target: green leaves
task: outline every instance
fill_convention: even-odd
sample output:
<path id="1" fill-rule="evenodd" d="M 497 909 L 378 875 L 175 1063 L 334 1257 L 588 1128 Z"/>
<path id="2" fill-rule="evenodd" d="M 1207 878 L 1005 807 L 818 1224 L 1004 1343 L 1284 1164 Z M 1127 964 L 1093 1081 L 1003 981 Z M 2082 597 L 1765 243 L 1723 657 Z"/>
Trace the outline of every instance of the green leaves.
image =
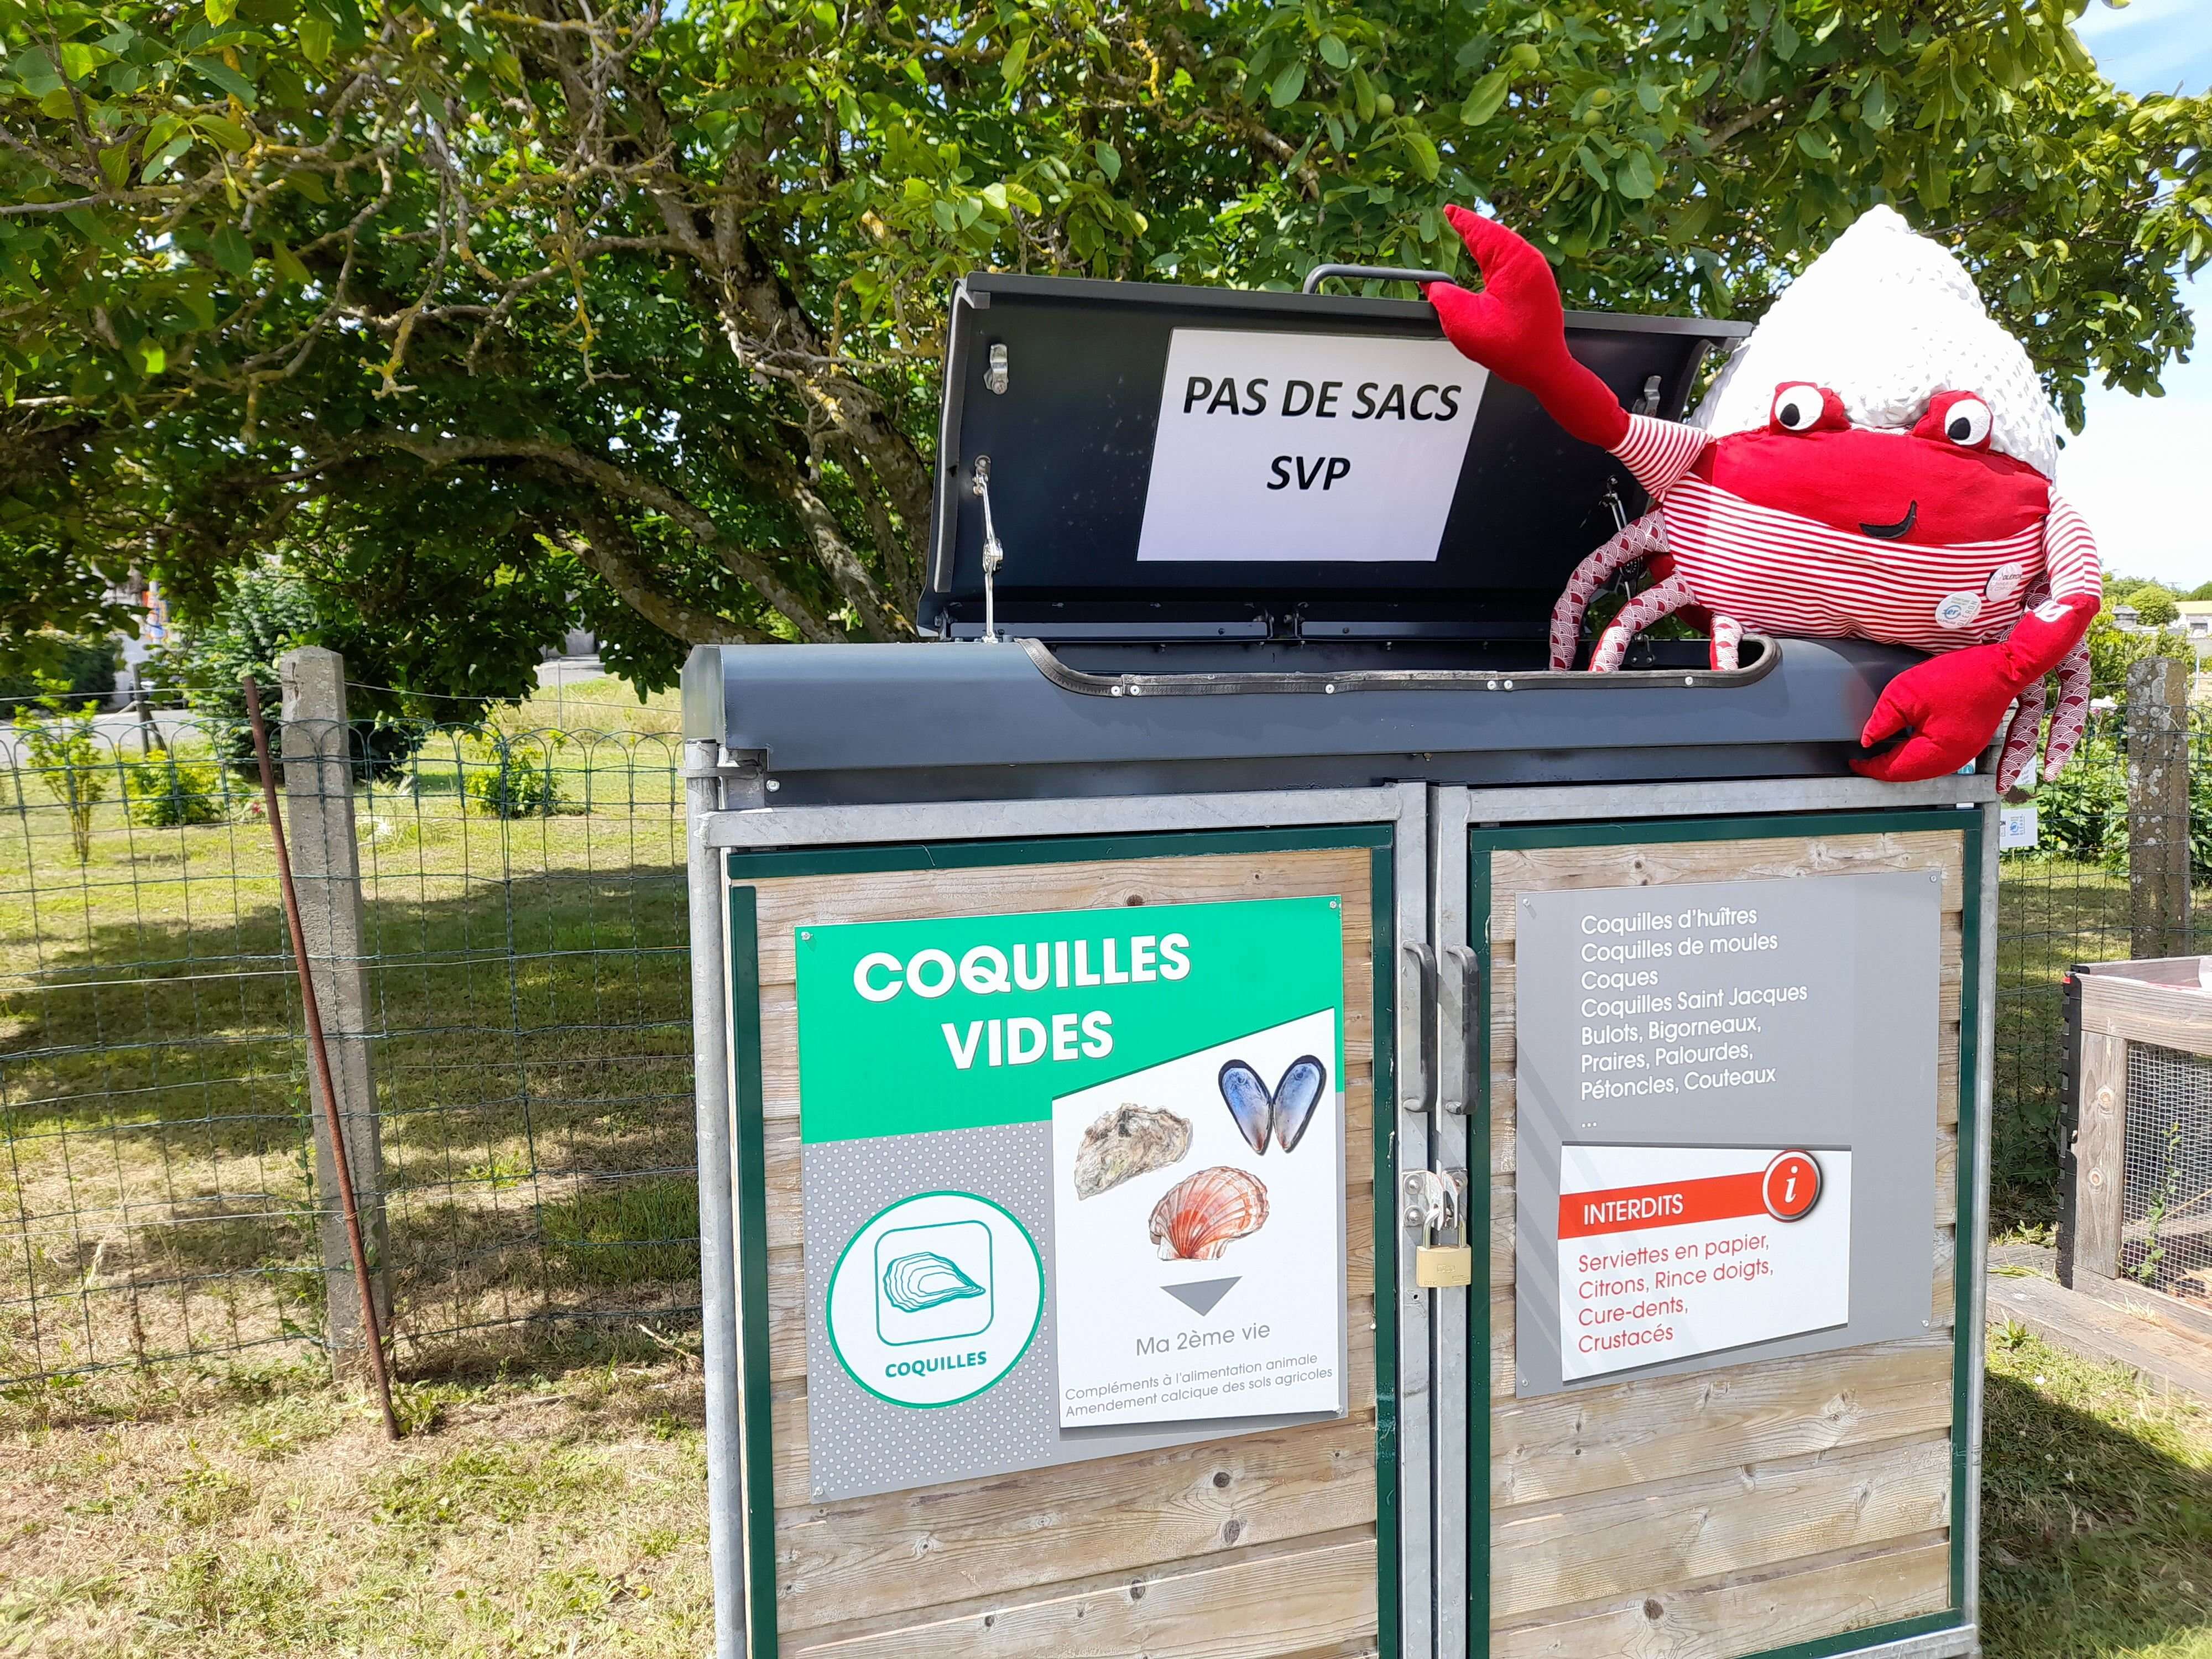
<path id="1" fill-rule="evenodd" d="M 1656 179 L 1651 159 L 1648 152 L 1639 149 L 1631 152 L 1614 173 L 1613 188 L 1623 198 L 1634 202 L 1648 201 L 1656 192 Z"/>
<path id="2" fill-rule="evenodd" d="M 209 253 L 219 267 L 234 276 L 244 277 L 250 274 L 252 264 L 252 247 L 246 237 L 234 224 L 224 223 L 218 227 L 208 241 Z"/>
<path id="3" fill-rule="evenodd" d="M 1487 123 L 1501 108 L 1510 88 L 1510 80 L 1506 71 L 1496 69 L 1475 82 L 1461 109 L 1461 120 L 1468 127 L 1480 127 Z"/>
<path id="4" fill-rule="evenodd" d="M 2126 100 L 2096 79 L 2060 21 L 2035 0 L 1954 0 L 1940 27 L 1912 10 L 1814 0 L 1459 1 L 1446 8 L 1331 0 L 971 0 L 862 12 L 840 0 L 692 0 L 680 8 L 556 0 L 530 14 L 442 0 L 363 11 L 354 0 L 40 0 L 52 23 L 0 64 L 0 115 L 27 147 L 0 149 L 0 199 L 96 205 L 0 219 L 0 376 L 24 406 L 99 422 L 144 477 L 268 453 L 280 472 L 332 432 L 556 430 L 667 479 L 705 477 L 733 534 L 805 590 L 781 615 L 854 615 L 785 501 L 711 459 L 806 430 L 823 410 L 874 398 L 868 430 L 919 457 L 935 431 L 935 366 L 951 285 L 979 267 L 1235 284 L 1291 284 L 1316 258 L 1448 266 L 1461 255 L 1440 210 L 1478 198 L 1553 255 L 1570 304 L 1758 314 L 1771 292 L 1871 203 L 1887 200 L 1960 249 L 2001 316 L 2029 338 L 2063 404 L 2091 373 L 2145 386 L 2192 334 L 2170 271 L 2212 257 L 2212 112 L 2204 100 Z M 787 380 L 753 380 L 738 353 L 780 349 L 714 297 L 743 289 L 708 240 L 664 239 L 664 204 L 759 251 L 792 333 L 823 343 Z M 757 592 L 718 556 L 641 519 L 634 528 L 689 602 L 769 617 Z M 829 460 L 824 488 L 863 562 L 877 559 L 866 500 Z M 328 512 L 377 514 L 388 456 L 326 498 Z M 556 518 L 513 544 L 572 546 L 574 525 Z M 892 520 L 926 519 L 928 467 L 919 487 Z M 465 481 L 486 501 L 510 486 L 487 471 Z M 601 581 L 565 552 L 564 588 Z"/>
<path id="5" fill-rule="evenodd" d="M 191 59 L 191 66 L 198 73 L 222 91 L 235 98 L 249 110 L 257 103 L 257 94 L 252 83 L 236 70 L 215 57 L 202 56 Z"/>

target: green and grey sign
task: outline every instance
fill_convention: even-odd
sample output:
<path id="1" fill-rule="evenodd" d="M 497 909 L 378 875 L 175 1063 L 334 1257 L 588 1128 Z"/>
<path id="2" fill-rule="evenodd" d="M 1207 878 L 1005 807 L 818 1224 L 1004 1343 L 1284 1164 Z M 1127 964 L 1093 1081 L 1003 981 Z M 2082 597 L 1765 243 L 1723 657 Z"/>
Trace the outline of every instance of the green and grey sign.
<path id="1" fill-rule="evenodd" d="M 807 1291 L 810 1454 L 814 1496 L 833 1498 L 1102 1455 L 1336 1414 L 1345 1409 L 1341 905 L 1325 896 L 815 926 L 794 929 Z"/>

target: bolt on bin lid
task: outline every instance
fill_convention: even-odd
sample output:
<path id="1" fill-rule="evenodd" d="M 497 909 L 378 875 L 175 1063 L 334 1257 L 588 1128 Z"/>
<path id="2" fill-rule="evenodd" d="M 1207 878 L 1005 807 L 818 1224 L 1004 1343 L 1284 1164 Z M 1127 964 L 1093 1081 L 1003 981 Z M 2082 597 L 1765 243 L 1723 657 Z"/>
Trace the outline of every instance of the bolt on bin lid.
<path id="1" fill-rule="evenodd" d="M 987 535 L 1004 550 L 993 596 L 1000 629 L 1051 640 L 1248 637 L 1286 631 L 1372 639 L 1540 639 L 1552 603 L 1576 564 L 1646 500 L 1622 466 L 1563 432 L 1525 391 L 1489 375 L 1449 345 L 1425 301 L 975 273 L 957 286 L 951 309 L 930 554 L 920 620 L 928 629 L 971 638 L 983 629 Z M 1632 410 L 1679 418 L 1706 352 L 1748 331 L 1746 324 L 1685 318 L 1570 312 L 1569 346 Z"/>

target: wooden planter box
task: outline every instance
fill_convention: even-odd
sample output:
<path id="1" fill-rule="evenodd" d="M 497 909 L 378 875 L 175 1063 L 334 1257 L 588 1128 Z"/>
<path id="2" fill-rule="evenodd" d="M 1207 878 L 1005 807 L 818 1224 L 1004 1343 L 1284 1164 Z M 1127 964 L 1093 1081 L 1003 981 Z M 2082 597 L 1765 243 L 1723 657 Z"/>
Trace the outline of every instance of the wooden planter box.
<path id="1" fill-rule="evenodd" d="M 2066 1107 L 2069 1137 L 2063 1182 L 2057 1264 L 2062 1283 L 2116 1281 L 2186 1327 L 2212 1331 L 2212 989 L 2203 982 L 2207 958 L 2191 956 L 2076 965 L 2067 979 L 2068 1060 Z"/>

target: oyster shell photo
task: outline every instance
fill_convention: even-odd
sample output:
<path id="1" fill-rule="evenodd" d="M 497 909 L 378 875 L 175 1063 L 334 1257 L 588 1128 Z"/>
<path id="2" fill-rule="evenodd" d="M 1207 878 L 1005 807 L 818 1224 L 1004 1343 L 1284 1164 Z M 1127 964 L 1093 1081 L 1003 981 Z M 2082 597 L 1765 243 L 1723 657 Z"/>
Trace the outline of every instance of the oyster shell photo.
<path id="1" fill-rule="evenodd" d="M 951 1261 L 933 1252 L 919 1252 L 897 1257 L 884 1268 L 881 1285 L 885 1299 L 896 1308 L 908 1312 L 918 1312 L 951 1302 L 983 1296 L 987 1292 Z"/>
<path id="2" fill-rule="evenodd" d="M 1231 1166 L 1216 1166 L 1196 1172 L 1170 1188 L 1152 1211 L 1148 1233 L 1162 1260 L 1213 1261 L 1219 1258 L 1229 1243 L 1255 1232 L 1267 1219 L 1268 1204 L 1266 1188 L 1256 1176 Z"/>
<path id="3" fill-rule="evenodd" d="M 1104 1114 L 1085 1129 L 1074 1161 L 1073 1182 L 1078 1200 L 1087 1199 L 1111 1189 L 1136 1176 L 1174 1164 L 1188 1153 L 1193 1133 L 1190 1122 L 1171 1113 L 1126 1103 Z"/>

